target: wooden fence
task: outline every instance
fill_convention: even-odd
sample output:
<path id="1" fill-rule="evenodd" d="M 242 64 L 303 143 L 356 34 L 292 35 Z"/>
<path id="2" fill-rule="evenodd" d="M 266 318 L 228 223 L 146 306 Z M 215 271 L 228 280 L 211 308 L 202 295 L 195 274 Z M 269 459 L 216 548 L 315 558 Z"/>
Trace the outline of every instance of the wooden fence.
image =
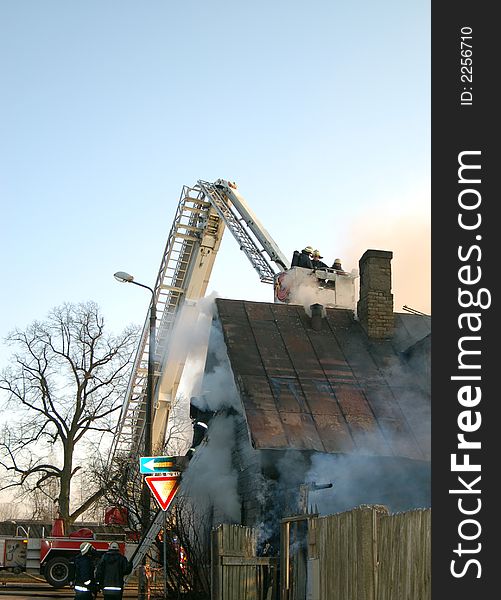
<path id="1" fill-rule="evenodd" d="M 283 519 L 281 534 L 280 581 L 278 585 L 276 559 L 256 556 L 256 532 L 250 528 L 236 525 L 222 525 L 212 532 L 212 579 L 211 600 L 290 600 L 429 600 L 431 596 L 431 510 L 417 510 L 390 515 L 384 506 L 362 506 L 350 511 L 324 517 L 308 514 Z"/>
<path id="2" fill-rule="evenodd" d="M 318 569 L 318 592 L 311 594 L 312 600 L 428 600 L 431 596 L 431 543 L 430 538 L 431 510 L 417 510 L 391 515 L 382 506 L 366 506 L 346 512 L 316 519 L 310 529 L 310 560 L 318 562 L 317 569 L 310 569 L 313 577 Z M 315 589 L 314 580 L 309 587 Z"/>
<path id="3" fill-rule="evenodd" d="M 271 600 L 276 597 L 277 577 L 277 559 L 269 557 L 256 557 L 257 545 L 257 535 L 255 530 L 245 526 L 223 524 L 211 532 L 211 600 Z"/>
<path id="4" fill-rule="evenodd" d="M 426 600 L 431 597 L 431 510 L 417 510 L 380 518 L 377 540 L 378 563 L 377 600 Z"/>

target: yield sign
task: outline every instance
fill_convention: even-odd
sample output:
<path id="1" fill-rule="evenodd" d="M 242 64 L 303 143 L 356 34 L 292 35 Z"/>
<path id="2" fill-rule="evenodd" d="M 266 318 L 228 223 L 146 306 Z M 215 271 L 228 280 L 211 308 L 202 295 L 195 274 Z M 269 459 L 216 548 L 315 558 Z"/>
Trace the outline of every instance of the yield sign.
<path id="1" fill-rule="evenodd" d="M 145 480 L 152 493 L 163 511 L 167 510 L 175 495 L 179 486 L 179 477 L 172 475 L 165 475 L 161 476 L 157 475 L 145 476 Z"/>

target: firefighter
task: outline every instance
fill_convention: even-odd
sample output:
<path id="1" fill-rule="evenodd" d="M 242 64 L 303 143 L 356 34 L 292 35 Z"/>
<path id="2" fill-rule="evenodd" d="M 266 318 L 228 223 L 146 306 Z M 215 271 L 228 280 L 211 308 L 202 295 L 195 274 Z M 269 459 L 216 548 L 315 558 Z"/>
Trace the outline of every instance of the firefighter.
<path id="1" fill-rule="evenodd" d="M 80 543 L 80 553 L 73 559 L 74 569 L 74 584 L 75 600 L 92 600 L 97 595 L 97 589 L 94 575 L 95 561 L 97 552 L 89 541 Z"/>
<path id="2" fill-rule="evenodd" d="M 306 246 L 301 252 L 298 259 L 298 266 L 300 267 L 312 269 L 313 267 L 311 256 L 314 251 L 311 246 Z"/>
<path id="3" fill-rule="evenodd" d="M 341 260 L 340 258 L 336 258 L 333 263 L 332 268 L 338 272 L 338 274 L 344 275 L 348 275 L 347 274 L 343 269 L 341 265 Z"/>
<path id="4" fill-rule="evenodd" d="M 312 264 L 314 269 L 326 269 L 329 267 L 320 259 L 324 258 L 320 255 L 320 250 L 314 250 L 312 254 Z"/>
<path id="5" fill-rule="evenodd" d="M 119 551 L 119 547 L 117 542 L 111 542 L 107 551 L 101 558 L 96 569 L 97 588 L 103 590 L 104 600 L 121 600 L 123 596 L 124 580 L 124 576 L 132 572 L 132 562 L 128 561 Z"/>

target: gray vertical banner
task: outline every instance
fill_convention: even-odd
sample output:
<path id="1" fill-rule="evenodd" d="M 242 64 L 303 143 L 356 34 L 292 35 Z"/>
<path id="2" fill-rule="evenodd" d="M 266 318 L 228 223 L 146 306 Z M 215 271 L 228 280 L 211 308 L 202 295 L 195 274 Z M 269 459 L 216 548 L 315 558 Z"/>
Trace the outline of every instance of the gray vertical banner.
<path id="1" fill-rule="evenodd" d="M 501 168 L 499 147 L 500 121 L 496 92 L 499 67 L 499 30 L 494 13 L 494 3 L 482 2 L 434 3 L 432 7 L 432 311 L 433 317 L 432 368 L 432 504 L 433 516 L 432 539 L 432 598 L 480 599 L 498 596 L 499 496 L 496 492 L 499 476 L 499 391 L 495 385 L 495 373 L 499 368 L 499 327 L 494 320 L 499 294 L 500 231 L 497 206 L 500 198 L 498 178 Z"/>

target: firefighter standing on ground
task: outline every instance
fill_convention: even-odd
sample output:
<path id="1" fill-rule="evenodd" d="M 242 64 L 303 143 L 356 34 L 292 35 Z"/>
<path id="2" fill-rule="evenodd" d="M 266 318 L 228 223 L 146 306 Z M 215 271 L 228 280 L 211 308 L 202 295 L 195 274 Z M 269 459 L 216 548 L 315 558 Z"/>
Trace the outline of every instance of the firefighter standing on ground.
<path id="1" fill-rule="evenodd" d="M 74 559 L 74 584 L 75 600 L 92 600 L 95 596 L 97 591 L 95 578 L 94 577 L 95 559 L 97 552 L 89 542 L 83 542 L 80 546 L 80 553 Z"/>
<path id="2" fill-rule="evenodd" d="M 96 579 L 98 588 L 102 590 L 105 600 L 121 600 L 123 596 L 124 580 L 124 576 L 132 572 L 132 563 L 125 558 L 119 551 L 119 547 L 117 542 L 110 542 L 108 551 L 103 555 L 96 568 Z"/>

